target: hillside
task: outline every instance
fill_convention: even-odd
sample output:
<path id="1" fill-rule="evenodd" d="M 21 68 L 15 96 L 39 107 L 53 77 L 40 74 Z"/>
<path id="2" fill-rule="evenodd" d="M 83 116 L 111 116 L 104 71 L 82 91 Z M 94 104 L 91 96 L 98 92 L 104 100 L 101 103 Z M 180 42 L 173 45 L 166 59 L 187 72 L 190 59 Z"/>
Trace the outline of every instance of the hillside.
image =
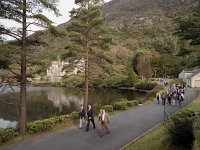
<path id="1" fill-rule="evenodd" d="M 173 17 L 177 15 L 182 13 L 186 13 L 186 11 L 190 10 L 191 7 L 197 5 L 198 0 L 115 0 L 108 2 L 104 7 L 104 14 L 106 18 L 107 24 L 117 26 L 122 28 L 125 24 L 131 26 L 129 25 L 134 25 L 136 24 L 140 26 L 143 25 L 151 25 L 158 26 L 162 25 L 166 26 L 166 27 L 171 25 L 171 19 L 168 17 Z"/>
<path id="2" fill-rule="evenodd" d="M 134 82 L 138 82 L 138 75 L 145 72 L 138 71 L 139 65 L 137 65 L 143 61 L 148 65 L 146 67 L 139 70 L 149 70 L 144 74 L 148 74 L 148 77 L 162 77 L 167 76 L 176 77 L 182 69 L 189 69 L 195 66 L 195 61 L 199 54 L 197 52 L 200 48 L 198 47 L 191 46 L 186 42 L 180 41 L 178 37 L 174 35 L 176 24 L 172 18 L 190 13 L 193 7 L 197 5 L 199 0 L 122 0 L 113 0 L 103 5 L 103 12 L 108 26 L 113 29 L 112 38 L 113 36 L 113 43 L 107 51 L 100 51 L 90 54 L 90 84 L 94 86 L 130 86 Z M 39 31 L 34 34 L 33 37 L 42 41 L 43 41 L 44 45 L 37 48 L 39 53 L 45 57 L 47 65 L 59 55 L 65 60 L 70 56 L 72 56 L 76 59 L 80 58 L 80 54 L 74 49 L 69 49 L 70 42 L 67 36 L 66 29 L 65 31 L 67 22 L 56 27 L 65 35 L 54 37 L 49 33 L 55 30 L 45 31 Z M 82 75 L 75 76 L 65 77 L 62 81 L 69 83 L 75 84 L 80 87 L 83 83 Z M 188 55 L 184 55 L 186 51 Z M 42 74 L 45 72 L 45 67 Z M 132 83 L 130 85 L 130 79 Z"/>

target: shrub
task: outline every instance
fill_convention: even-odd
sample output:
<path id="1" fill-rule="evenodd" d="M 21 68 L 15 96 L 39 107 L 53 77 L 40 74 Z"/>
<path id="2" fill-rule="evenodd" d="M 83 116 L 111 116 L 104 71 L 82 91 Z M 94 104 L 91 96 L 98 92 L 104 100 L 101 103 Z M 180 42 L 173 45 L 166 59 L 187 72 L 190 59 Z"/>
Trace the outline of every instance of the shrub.
<path id="1" fill-rule="evenodd" d="M 35 133 L 44 131 L 52 129 L 56 124 L 56 119 L 54 118 L 48 118 L 50 119 L 39 120 L 29 123 L 27 127 L 27 131 L 30 133 Z"/>
<path id="2" fill-rule="evenodd" d="M 132 103 L 136 106 L 138 106 L 140 102 L 136 100 L 131 100 Z"/>
<path id="3" fill-rule="evenodd" d="M 113 106 L 114 110 L 126 110 L 127 106 L 127 102 L 117 102 L 113 104 Z"/>
<path id="4" fill-rule="evenodd" d="M 51 129 L 57 125 L 65 121 L 67 121 L 78 118 L 78 112 L 72 112 L 71 115 L 63 115 L 54 117 L 47 119 L 39 120 L 32 122 L 28 123 L 27 128 L 27 132 L 30 133 L 36 133 L 46 131 Z M 8 128 L 6 129 L 0 129 L 0 143 L 3 143 L 11 139 L 15 136 L 16 136 L 16 131 L 20 130 L 17 128 Z"/>
<path id="5" fill-rule="evenodd" d="M 155 89 L 153 89 L 148 93 L 148 97 L 155 97 L 156 96 L 156 92 L 157 94 L 158 92 L 162 94 L 162 93 L 166 91 L 165 87 L 161 85 L 158 85 L 153 88 Z"/>
<path id="6" fill-rule="evenodd" d="M 68 121 L 73 117 L 70 115 L 59 115 L 61 116 L 57 116 L 56 119 L 56 123 L 61 123 L 67 121 Z"/>
<path id="7" fill-rule="evenodd" d="M 127 101 L 127 106 L 130 107 L 134 106 L 136 104 L 132 101 Z"/>
<path id="8" fill-rule="evenodd" d="M 115 76 L 113 77 L 108 81 L 107 86 L 110 87 L 130 87 L 134 86 L 134 82 L 127 76 L 116 76 L 118 77 Z"/>
<path id="9" fill-rule="evenodd" d="M 120 102 L 126 102 L 129 101 L 125 98 L 122 98 L 121 97 Z"/>
<path id="10" fill-rule="evenodd" d="M 95 111 L 97 115 L 99 111 L 99 110 L 102 106 L 102 105 L 98 103 L 94 103 L 92 106 L 94 113 Z"/>
<path id="11" fill-rule="evenodd" d="M 75 111 L 74 111 L 70 114 L 72 117 L 72 119 L 78 119 L 79 117 L 79 112 Z"/>
<path id="12" fill-rule="evenodd" d="M 154 101 L 155 99 L 155 97 L 150 97 L 146 100 L 149 101 Z"/>
<path id="13" fill-rule="evenodd" d="M 8 129 L 0 129 L 0 143 L 3 143 L 11 139 L 15 136 L 14 133 L 15 133 L 14 129 L 10 128 L 6 128 Z"/>
<path id="14" fill-rule="evenodd" d="M 194 139 L 193 127 L 193 123 L 194 119 L 192 115 L 193 114 L 191 110 L 187 110 L 187 109 L 178 113 L 173 117 L 172 118 L 172 123 L 168 129 L 168 132 L 171 138 L 171 144 L 172 144 L 179 147 L 192 148 Z"/>
<path id="15" fill-rule="evenodd" d="M 77 112 L 72 112 L 71 115 L 63 115 L 47 119 L 39 120 L 32 122 L 28 123 L 27 130 L 30 133 L 36 133 L 52 129 L 54 127 L 60 123 L 64 122 L 65 121 L 69 121 L 70 119 L 74 119 L 78 118 L 78 117 Z M 74 116 L 76 116 L 77 114 L 77 117 Z"/>
<path id="16" fill-rule="evenodd" d="M 76 87 L 82 87 L 84 83 L 83 78 L 79 75 L 77 76 L 75 76 L 73 80 L 73 85 Z"/>
<path id="17" fill-rule="evenodd" d="M 183 80 L 178 78 L 172 80 L 171 79 L 170 84 L 184 84 Z"/>
<path id="18" fill-rule="evenodd" d="M 105 105 L 100 108 L 107 110 L 105 111 L 112 112 L 113 110 L 113 106 L 111 105 Z"/>
<path id="19" fill-rule="evenodd" d="M 143 90 L 151 90 L 158 84 L 156 83 L 139 83 L 141 84 L 137 84 L 135 87 L 136 89 Z"/>

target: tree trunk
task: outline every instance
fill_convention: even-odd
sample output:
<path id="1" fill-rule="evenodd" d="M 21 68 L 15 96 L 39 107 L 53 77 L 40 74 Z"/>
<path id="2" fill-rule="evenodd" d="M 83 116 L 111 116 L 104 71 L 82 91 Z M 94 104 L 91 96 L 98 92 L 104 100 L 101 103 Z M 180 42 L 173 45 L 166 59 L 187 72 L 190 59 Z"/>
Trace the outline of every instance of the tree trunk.
<path id="1" fill-rule="evenodd" d="M 88 100 L 88 47 L 86 47 L 86 51 L 85 62 L 85 77 L 84 92 L 84 103 L 83 106 L 84 104 L 84 109 L 87 110 Z"/>
<path id="2" fill-rule="evenodd" d="M 20 127 L 20 134 L 22 134 L 26 133 L 27 129 L 26 114 L 26 82 L 27 84 L 26 79 L 26 0 L 23 0 L 23 14 L 22 29 L 23 29 L 22 41 L 21 58 L 21 71 L 20 88 L 20 123 L 19 121 Z"/>

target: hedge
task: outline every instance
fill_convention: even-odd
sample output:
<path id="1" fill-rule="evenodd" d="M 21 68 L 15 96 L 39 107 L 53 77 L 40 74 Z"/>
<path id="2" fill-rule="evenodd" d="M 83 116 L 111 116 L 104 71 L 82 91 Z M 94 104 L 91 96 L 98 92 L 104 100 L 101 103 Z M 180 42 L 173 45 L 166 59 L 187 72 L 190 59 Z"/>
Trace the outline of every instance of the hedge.
<path id="1" fill-rule="evenodd" d="M 184 84 L 184 81 L 181 79 L 177 78 L 172 80 L 171 79 L 170 84 Z"/>
<path id="2" fill-rule="evenodd" d="M 72 117 L 72 119 L 79 119 L 79 112 L 75 111 L 74 111 L 70 114 Z"/>
<path id="3" fill-rule="evenodd" d="M 131 100 L 132 104 L 133 102 L 135 106 L 137 106 L 141 103 L 139 101 L 135 100 Z"/>
<path id="4" fill-rule="evenodd" d="M 67 121 L 69 120 L 78 118 L 77 112 L 73 112 L 69 115 L 64 115 L 60 116 L 47 119 L 39 120 L 32 122 L 28 123 L 27 128 L 27 132 L 30 133 L 36 133 L 49 130 L 51 129 L 60 123 L 65 122 L 63 121 Z"/>
<path id="5" fill-rule="evenodd" d="M 30 133 L 36 133 L 46 131 L 51 129 L 57 125 L 66 121 L 70 121 L 79 117 L 78 115 L 79 113 L 74 111 L 69 115 L 63 115 L 54 117 L 47 119 L 39 120 L 32 122 L 28 123 L 27 126 L 27 132 Z M 11 139 L 17 135 L 18 132 L 19 134 L 19 129 L 17 128 L 9 128 L 5 129 L 0 129 L 0 143 L 3 143 Z"/>
<path id="6" fill-rule="evenodd" d="M 126 110 L 127 108 L 127 102 L 117 102 L 113 104 L 114 111 L 115 110 Z"/>
<path id="7" fill-rule="evenodd" d="M 153 88 L 155 89 L 153 89 L 148 93 L 148 97 L 154 97 L 155 99 L 156 93 L 158 93 L 158 92 L 162 94 L 163 93 L 166 91 L 165 87 L 162 85 L 158 85 Z"/>
<path id="8" fill-rule="evenodd" d="M 79 112 L 73 111 L 71 114 L 67 115 L 63 115 L 54 117 L 47 119 L 38 120 L 27 124 L 27 133 L 37 133 L 45 131 L 50 130 L 59 124 L 68 121 L 72 121 L 79 118 Z M 137 106 L 140 103 L 136 100 L 128 101 L 125 99 L 121 99 L 121 101 L 119 102 L 117 102 L 112 105 L 105 105 L 101 107 L 101 105 L 98 105 L 98 108 L 100 108 L 104 109 L 109 112 L 111 112 L 114 110 L 126 110 L 128 105 L 128 107 L 131 107 L 135 105 Z M 19 128 L 9 128 L 5 129 L 0 129 L 0 143 L 3 143 L 13 138 L 14 137 L 19 135 Z"/>
<path id="9" fill-rule="evenodd" d="M 127 101 L 127 106 L 130 107 L 134 106 L 136 104 L 132 101 Z"/>
<path id="10" fill-rule="evenodd" d="M 156 83 L 140 83 L 142 84 L 138 84 L 134 87 L 137 89 L 142 90 L 151 90 L 158 84 Z"/>
<path id="11" fill-rule="evenodd" d="M 101 109 L 105 109 L 106 111 L 111 112 L 113 111 L 113 106 L 111 105 L 105 105 L 101 107 Z"/>
<path id="12" fill-rule="evenodd" d="M 6 128 L 8 129 L 0 129 L 0 143 L 3 143 L 11 139 L 15 136 L 15 129 L 11 128 Z"/>
<path id="13" fill-rule="evenodd" d="M 94 103 L 92 106 L 94 112 L 98 115 L 99 110 L 102 106 L 102 105 L 98 103 Z"/>

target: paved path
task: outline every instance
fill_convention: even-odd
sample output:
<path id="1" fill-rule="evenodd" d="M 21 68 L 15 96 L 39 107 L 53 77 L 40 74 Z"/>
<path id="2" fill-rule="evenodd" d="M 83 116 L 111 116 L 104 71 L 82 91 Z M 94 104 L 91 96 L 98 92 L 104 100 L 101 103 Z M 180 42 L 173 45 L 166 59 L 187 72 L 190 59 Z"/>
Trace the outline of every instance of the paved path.
<path id="1" fill-rule="evenodd" d="M 8 148 L 0 148 L 0 149 L 11 150 L 117 150 L 121 148 L 125 145 L 141 135 L 156 125 L 163 120 L 164 116 L 163 110 L 163 106 L 156 104 L 145 105 L 134 109 L 119 113 L 111 118 L 111 124 L 110 129 L 111 133 L 106 135 L 100 138 L 96 130 L 90 129 L 89 133 L 82 130 L 76 128 L 64 130 L 60 132 L 50 134 L 31 140 L 19 143 Z M 166 107 L 169 114 L 173 113 L 178 110 L 178 107 Z M 186 95 L 193 93 L 192 89 L 186 92 Z M 185 104 L 190 101 L 184 101 Z"/>

